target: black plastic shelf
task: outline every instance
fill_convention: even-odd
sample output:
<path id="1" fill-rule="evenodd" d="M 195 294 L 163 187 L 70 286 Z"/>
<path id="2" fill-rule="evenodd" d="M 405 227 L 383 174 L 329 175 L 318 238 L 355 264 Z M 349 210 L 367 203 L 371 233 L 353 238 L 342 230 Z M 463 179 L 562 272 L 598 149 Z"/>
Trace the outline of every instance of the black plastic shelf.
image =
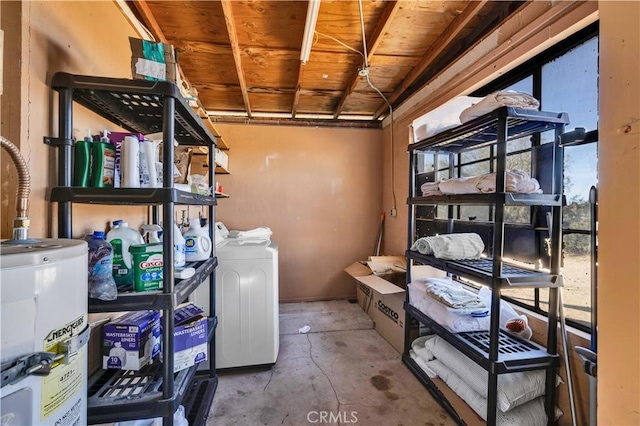
<path id="1" fill-rule="evenodd" d="M 430 256 L 423 255 L 416 251 L 406 250 L 406 257 L 422 264 L 432 266 L 458 276 L 469 279 L 484 285 L 491 287 L 493 286 L 493 260 L 490 258 L 485 258 L 469 260 L 456 260 L 456 261 L 440 259 Z M 558 288 L 563 286 L 562 276 L 538 271 L 530 270 L 503 262 L 502 274 L 496 277 L 500 283 L 500 288 Z"/>
<path id="2" fill-rule="evenodd" d="M 170 202 L 178 204 L 199 205 L 217 205 L 216 198 L 188 192 L 181 191 L 175 188 L 99 188 L 77 187 L 52 187 L 49 199 L 55 202 L 67 202 L 89 204 L 120 205 L 155 205 Z"/>
<path id="3" fill-rule="evenodd" d="M 185 408 L 186 417 L 190 425 L 205 425 L 218 384 L 218 376 L 211 377 L 204 373 L 198 373 L 193 379 L 187 394 L 183 399 L 182 404 Z"/>
<path id="4" fill-rule="evenodd" d="M 217 256 L 201 262 L 187 263 L 186 266 L 195 268 L 196 272 L 192 277 L 180 280 L 175 280 L 174 291 L 171 293 L 163 293 L 162 291 L 144 292 L 131 292 L 119 293 L 117 299 L 113 301 L 103 301 L 96 299 L 89 299 L 89 312 L 92 313 L 146 310 L 157 310 L 166 309 L 177 306 L 185 300 L 214 270 L 218 264 Z"/>
<path id="5" fill-rule="evenodd" d="M 533 194 L 511 193 L 492 193 L 488 194 L 471 194 L 449 195 L 421 197 L 409 197 L 406 203 L 416 205 L 493 205 L 501 203 L 508 206 L 563 206 L 563 198 L 561 195 L 549 194 Z"/>
<path id="6" fill-rule="evenodd" d="M 181 145 L 197 145 L 214 146 L 217 138 L 207 129 L 202 121 L 185 101 L 179 89 L 175 84 L 165 81 L 155 81 L 122 79 L 77 75 L 61 72 L 53 75 L 51 86 L 56 90 L 73 89 L 73 100 L 106 119 L 134 133 L 141 133 L 145 134 L 162 132 L 163 126 L 163 109 L 165 97 L 175 98 L 175 133 L 174 137 Z"/>
<path id="7" fill-rule="evenodd" d="M 198 364 L 176 373 L 174 380 L 174 393 L 172 398 L 167 400 L 162 399 L 162 392 L 163 374 L 162 363 L 157 360 L 152 364 L 138 371 L 122 370 L 98 370 L 88 381 L 88 390 L 87 411 L 89 424 L 95 424 L 160 417 L 172 415 L 185 398 L 191 394 Z M 216 317 L 208 318 L 208 342 L 212 341 L 218 321 Z M 218 377 L 214 377 L 216 385 Z M 213 399 L 213 392 L 209 397 Z"/>
<path id="8" fill-rule="evenodd" d="M 418 309 L 405 302 L 404 307 L 408 314 L 427 326 L 461 352 L 488 371 L 494 371 L 499 374 L 544 369 L 559 366 L 559 356 L 548 353 L 545 348 L 530 341 L 518 338 L 501 329 L 499 338 L 498 353 L 498 360 L 494 363 L 488 359 L 490 331 L 479 331 L 459 333 L 451 333 Z"/>
<path id="9" fill-rule="evenodd" d="M 569 123 L 568 113 L 559 113 L 531 110 L 509 107 L 502 107 L 476 119 L 408 146 L 408 151 L 428 151 L 457 152 L 472 148 L 477 148 L 497 142 L 499 120 L 506 119 L 507 127 L 507 141 L 558 128 Z"/>
<path id="10" fill-rule="evenodd" d="M 402 359 L 403 362 L 434 398 L 445 410 L 459 426 L 466 426 L 467 423 L 462 419 L 448 399 L 444 395 L 437 386 L 410 356 L 403 354 Z"/>

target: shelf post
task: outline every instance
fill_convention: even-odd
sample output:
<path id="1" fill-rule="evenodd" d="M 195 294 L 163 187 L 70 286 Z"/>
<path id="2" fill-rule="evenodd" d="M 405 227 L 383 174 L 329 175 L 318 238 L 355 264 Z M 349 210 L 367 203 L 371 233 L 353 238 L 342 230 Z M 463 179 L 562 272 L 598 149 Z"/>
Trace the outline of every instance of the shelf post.
<path id="1" fill-rule="evenodd" d="M 410 199 L 416 196 L 416 178 L 417 168 L 416 159 L 417 153 L 412 150 L 409 153 L 409 193 L 408 195 Z M 408 208 L 407 252 L 409 250 L 414 241 L 417 236 L 415 232 L 415 216 L 416 208 L 415 204 L 409 203 Z M 411 334 L 410 329 L 412 318 L 405 308 L 404 331 L 404 356 L 408 356 L 411 343 L 410 340 Z M 407 257 L 406 274 L 406 284 L 409 284 L 411 280 L 411 270 L 412 260 Z M 407 288 L 405 299 L 406 304 L 409 304 L 409 292 Z"/>
<path id="2" fill-rule="evenodd" d="M 73 136 L 72 132 L 73 130 L 73 89 L 69 88 L 60 88 L 59 93 L 59 138 L 70 140 Z M 72 186 L 72 159 L 71 154 L 72 146 L 66 144 L 58 146 L 58 185 L 64 187 L 68 187 Z M 72 238 L 72 204 L 69 202 L 58 202 L 58 238 Z"/>
<path id="3" fill-rule="evenodd" d="M 172 308 L 165 310 L 162 317 L 163 335 L 163 398 L 168 400 L 174 397 L 174 364 L 173 360 L 174 352 L 174 309 Z M 173 169 L 174 147 L 173 143 L 175 130 L 174 116 L 175 112 L 175 98 L 168 96 L 164 96 L 163 121 L 163 187 L 168 188 L 173 188 Z M 168 294 L 174 293 L 174 249 L 173 224 L 174 202 L 168 202 L 163 205 L 163 224 L 164 228 L 163 237 L 164 262 L 163 269 L 163 293 Z M 173 426 L 173 412 L 169 415 L 163 418 L 163 426 Z"/>
<path id="4" fill-rule="evenodd" d="M 209 317 L 216 318 L 216 274 L 214 269 L 209 276 Z M 209 146 L 208 167 L 209 171 L 208 178 L 209 187 L 212 191 L 212 195 L 215 200 L 215 146 Z M 216 375 L 215 356 L 215 343 L 216 339 L 215 335 L 216 331 L 214 329 L 212 338 L 208 345 L 209 357 L 209 377 L 213 379 Z M 214 229 L 216 219 L 215 216 L 215 210 L 213 205 L 208 205 L 209 225 L 209 235 L 212 242 L 213 242 L 214 252 L 216 243 Z"/>

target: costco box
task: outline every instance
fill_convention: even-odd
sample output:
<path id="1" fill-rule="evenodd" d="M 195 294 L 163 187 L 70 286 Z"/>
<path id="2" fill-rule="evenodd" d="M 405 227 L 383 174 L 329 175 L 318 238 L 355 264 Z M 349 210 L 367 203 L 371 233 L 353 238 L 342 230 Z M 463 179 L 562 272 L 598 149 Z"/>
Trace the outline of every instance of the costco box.
<path id="1" fill-rule="evenodd" d="M 146 365 L 151 364 L 154 358 L 160 351 L 161 344 L 160 317 L 159 311 L 134 311 L 117 318 L 103 327 L 103 338 L 102 353 L 104 369 L 139 370 Z"/>
<path id="2" fill-rule="evenodd" d="M 207 320 L 202 309 L 193 304 L 189 304 L 177 309 L 174 314 L 174 373 L 187 368 L 196 364 L 207 360 L 208 350 L 208 325 Z"/>
<path id="3" fill-rule="evenodd" d="M 129 37 L 132 56 L 131 65 L 133 79 L 160 80 L 165 80 L 179 85 L 180 81 L 178 68 L 175 57 L 175 51 L 173 45 L 162 43 L 156 43 L 145 40 Z"/>
<path id="4" fill-rule="evenodd" d="M 355 262 L 343 270 L 356 279 L 358 305 L 369 315 L 373 322 L 375 329 L 401 354 L 404 350 L 405 316 L 404 308 L 406 279 L 406 261 L 404 257 L 398 256 L 379 256 L 370 257 L 368 261 Z M 444 272 L 427 266 L 412 266 L 412 276 L 414 272 L 422 276 L 445 276 Z M 411 339 L 418 337 L 419 327 L 418 321 L 412 320 L 410 326 Z"/>

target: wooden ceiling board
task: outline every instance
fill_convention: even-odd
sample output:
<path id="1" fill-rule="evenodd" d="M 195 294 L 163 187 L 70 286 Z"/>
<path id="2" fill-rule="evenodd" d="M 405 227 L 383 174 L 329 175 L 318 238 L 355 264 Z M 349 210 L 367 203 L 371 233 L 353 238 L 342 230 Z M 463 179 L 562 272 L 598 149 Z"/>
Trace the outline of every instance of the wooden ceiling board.
<path id="1" fill-rule="evenodd" d="M 380 90 L 384 92 L 392 92 L 401 82 L 403 78 L 413 67 L 397 66 L 380 66 L 378 67 L 371 67 L 369 78 L 372 84 Z M 370 90 L 365 78 L 363 77 L 358 79 L 358 83 L 355 88 L 356 91 L 361 91 L 361 92 Z"/>
<path id="2" fill-rule="evenodd" d="M 207 86 L 200 85 L 197 90 L 199 99 L 206 111 L 245 111 L 243 98 L 239 89 L 237 88 L 229 88 L 223 89 L 218 87 L 214 88 Z"/>
<path id="3" fill-rule="evenodd" d="M 294 88 L 296 83 L 300 64 L 299 59 L 293 59 L 270 58 L 266 61 L 264 57 L 259 60 L 253 60 L 243 55 L 243 71 L 245 75 L 245 80 L 248 87 L 254 86 L 278 88 Z"/>
<path id="4" fill-rule="evenodd" d="M 287 95 L 263 93 L 255 93 L 250 90 L 248 95 L 253 109 L 261 112 L 280 113 L 290 113 L 294 96 L 293 92 Z"/>
<path id="5" fill-rule="evenodd" d="M 362 32 L 360 21 L 359 6 L 357 1 L 321 1 L 320 10 L 316 26 L 316 31 L 335 38 L 348 46 L 361 52 L 363 51 Z M 363 15 L 367 40 L 371 37 L 386 6 L 384 1 L 363 1 Z M 350 50 L 335 41 L 319 33 L 311 51 L 347 52 Z"/>
<path id="6" fill-rule="evenodd" d="M 298 53 L 298 59 L 306 19 L 307 7 L 307 1 L 232 1 L 238 36 L 238 41 L 241 47 L 253 46 L 277 49 L 295 49 Z"/>
<path id="7" fill-rule="evenodd" d="M 347 99 L 344 104 L 342 112 L 345 114 L 372 115 L 379 106 L 380 102 L 384 102 L 382 98 L 374 91 L 364 93 L 355 90 Z"/>
<path id="8" fill-rule="evenodd" d="M 358 67 L 343 63 L 329 62 L 310 61 L 306 63 L 304 74 L 300 83 L 301 88 L 308 89 L 316 89 L 343 90 L 348 83 L 350 78 L 350 72 Z"/>
<path id="9" fill-rule="evenodd" d="M 212 57 L 203 55 L 184 53 L 180 58 L 180 65 L 183 71 L 191 83 L 196 81 L 205 82 L 212 82 L 220 84 L 224 84 L 239 85 L 238 78 L 231 53 L 227 56 L 220 56 Z"/>
<path id="10" fill-rule="evenodd" d="M 225 24 L 224 17 L 220 3 L 216 1 L 147 1 L 148 5 L 168 41 L 179 48 L 184 41 L 200 41 L 229 44 L 229 39 Z"/>
<path id="11" fill-rule="evenodd" d="M 333 111 L 340 99 L 340 95 L 336 96 L 327 95 L 314 93 L 313 95 L 303 94 L 301 93 L 297 109 L 297 114 L 326 114 L 330 111 Z"/>

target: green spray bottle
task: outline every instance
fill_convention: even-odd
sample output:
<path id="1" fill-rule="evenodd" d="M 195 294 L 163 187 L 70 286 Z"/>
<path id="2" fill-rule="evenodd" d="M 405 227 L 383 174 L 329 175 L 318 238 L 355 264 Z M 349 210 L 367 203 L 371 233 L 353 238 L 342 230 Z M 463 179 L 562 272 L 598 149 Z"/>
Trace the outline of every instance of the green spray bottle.
<path id="1" fill-rule="evenodd" d="M 114 146 L 110 142 L 108 138 L 108 130 L 104 130 L 100 142 L 93 142 L 92 152 L 91 185 L 93 187 L 114 187 L 115 167 L 115 163 L 116 151 Z"/>
<path id="2" fill-rule="evenodd" d="M 73 185 L 79 187 L 86 187 L 90 186 L 91 174 L 91 164 L 92 154 L 93 138 L 91 134 L 91 130 L 87 128 L 85 139 L 76 142 L 74 148 L 74 172 Z"/>

